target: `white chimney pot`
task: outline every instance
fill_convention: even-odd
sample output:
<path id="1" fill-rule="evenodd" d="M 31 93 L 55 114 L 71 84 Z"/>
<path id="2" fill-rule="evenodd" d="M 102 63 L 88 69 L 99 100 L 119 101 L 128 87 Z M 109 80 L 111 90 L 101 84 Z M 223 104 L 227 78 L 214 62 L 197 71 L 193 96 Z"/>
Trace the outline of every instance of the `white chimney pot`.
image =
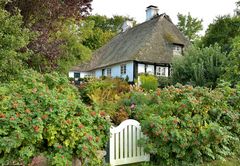
<path id="1" fill-rule="evenodd" d="M 147 7 L 146 12 L 146 21 L 150 20 L 151 19 L 155 16 L 157 15 L 159 10 L 157 6 L 155 6 L 151 5 Z"/>

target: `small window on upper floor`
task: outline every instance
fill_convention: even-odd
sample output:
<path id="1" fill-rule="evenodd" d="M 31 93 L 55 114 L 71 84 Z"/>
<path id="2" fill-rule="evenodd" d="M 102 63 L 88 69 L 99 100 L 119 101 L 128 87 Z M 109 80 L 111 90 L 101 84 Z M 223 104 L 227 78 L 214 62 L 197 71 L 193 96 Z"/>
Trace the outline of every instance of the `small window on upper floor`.
<path id="1" fill-rule="evenodd" d="M 111 68 L 107 68 L 107 76 L 111 77 Z"/>
<path id="2" fill-rule="evenodd" d="M 173 45 L 172 49 L 173 47 L 173 55 L 182 55 L 183 53 L 183 46 L 182 45 L 174 44 Z"/>
<path id="3" fill-rule="evenodd" d="M 124 65 L 121 65 L 121 74 L 126 74 L 126 64 L 122 64 Z"/>

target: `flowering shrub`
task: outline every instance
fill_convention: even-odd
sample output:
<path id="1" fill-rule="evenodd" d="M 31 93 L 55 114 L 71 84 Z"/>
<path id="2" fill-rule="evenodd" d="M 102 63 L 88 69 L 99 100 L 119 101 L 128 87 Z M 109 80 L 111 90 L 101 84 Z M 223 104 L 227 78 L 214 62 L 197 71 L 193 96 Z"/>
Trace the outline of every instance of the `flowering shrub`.
<path id="1" fill-rule="evenodd" d="M 51 165 L 71 165 L 72 159 L 74 157 L 80 158 L 83 164 L 90 156 L 92 160 L 88 160 L 89 164 L 101 164 L 97 157 L 97 151 L 103 149 L 107 141 L 109 124 L 105 118 L 105 114 L 92 111 L 85 106 L 78 98 L 77 91 L 73 86 L 69 84 L 67 79 L 57 74 L 48 74 L 42 75 L 36 72 L 30 71 L 25 71 L 19 78 L 19 79 L 8 84 L 2 84 L 0 87 L 0 106 L 1 110 L 0 115 L 0 163 L 11 163 L 15 162 L 28 164 L 34 156 L 43 155 L 47 157 Z"/>
<path id="2" fill-rule="evenodd" d="M 136 119 L 140 121 L 143 131 L 148 137 L 146 140 L 142 140 L 141 142 L 147 152 L 152 154 L 151 159 L 156 162 L 165 165 L 184 165 L 201 163 L 217 159 L 222 159 L 227 156 L 233 155 L 239 145 L 240 131 L 239 133 L 240 123 L 240 111 L 236 104 L 232 107 L 229 102 L 233 101 L 231 95 L 227 96 L 220 90 L 218 89 L 211 91 L 209 89 L 200 87 L 194 88 L 190 86 L 182 86 L 180 84 L 178 88 L 172 86 L 161 90 L 159 89 L 151 93 L 137 92 L 133 92 L 128 100 L 124 99 L 123 103 L 130 108 L 133 103 L 135 106 L 132 110 L 132 114 Z M 232 94 L 237 94 L 235 89 Z"/>
<path id="3" fill-rule="evenodd" d="M 130 87 L 128 83 L 119 78 L 111 79 L 113 78 L 106 78 L 104 79 L 92 79 L 87 82 L 88 83 L 82 84 L 80 85 L 79 89 L 81 96 L 81 97 L 86 104 L 91 104 L 95 110 L 99 110 L 101 112 L 106 112 L 111 118 L 113 122 L 113 123 L 118 124 L 122 122 L 123 120 L 127 119 L 129 115 L 127 111 L 124 109 L 118 106 L 117 102 L 123 98 L 127 98 L 128 96 L 128 92 L 130 92 Z"/>

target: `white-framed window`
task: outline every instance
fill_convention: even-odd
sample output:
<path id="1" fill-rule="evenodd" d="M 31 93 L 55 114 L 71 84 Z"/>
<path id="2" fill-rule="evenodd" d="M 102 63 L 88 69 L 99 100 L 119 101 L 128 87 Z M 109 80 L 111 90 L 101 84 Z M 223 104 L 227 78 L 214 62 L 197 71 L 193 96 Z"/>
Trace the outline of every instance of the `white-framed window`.
<path id="1" fill-rule="evenodd" d="M 111 77 L 111 68 L 107 68 L 107 76 Z"/>
<path id="2" fill-rule="evenodd" d="M 168 67 L 164 67 L 158 66 L 156 68 L 156 76 L 163 76 L 167 77 L 168 75 Z"/>
<path id="3" fill-rule="evenodd" d="M 124 65 L 121 65 L 121 68 L 120 71 L 121 69 L 120 73 L 122 74 L 126 74 L 126 64 L 122 64 Z"/>
<path id="4" fill-rule="evenodd" d="M 182 55 L 183 51 L 183 46 L 175 44 L 173 44 L 173 55 Z"/>

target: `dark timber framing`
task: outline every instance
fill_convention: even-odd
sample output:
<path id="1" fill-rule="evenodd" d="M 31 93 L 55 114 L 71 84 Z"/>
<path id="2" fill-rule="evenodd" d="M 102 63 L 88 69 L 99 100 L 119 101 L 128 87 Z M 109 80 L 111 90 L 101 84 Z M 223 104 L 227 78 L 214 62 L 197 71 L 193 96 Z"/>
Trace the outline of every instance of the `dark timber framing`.
<path id="1" fill-rule="evenodd" d="M 153 65 L 154 67 L 154 74 L 156 77 L 156 67 L 159 66 L 164 67 L 168 67 L 169 71 L 168 69 L 168 76 L 170 76 L 171 65 L 167 63 L 153 63 L 138 61 L 133 61 L 133 78 L 134 80 L 138 78 L 138 64 L 144 64 L 144 66 L 149 65 Z M 144 68 L 146 69 L 146 67 Z M 146 74 L 146 70 L 145 71 Z"/>

